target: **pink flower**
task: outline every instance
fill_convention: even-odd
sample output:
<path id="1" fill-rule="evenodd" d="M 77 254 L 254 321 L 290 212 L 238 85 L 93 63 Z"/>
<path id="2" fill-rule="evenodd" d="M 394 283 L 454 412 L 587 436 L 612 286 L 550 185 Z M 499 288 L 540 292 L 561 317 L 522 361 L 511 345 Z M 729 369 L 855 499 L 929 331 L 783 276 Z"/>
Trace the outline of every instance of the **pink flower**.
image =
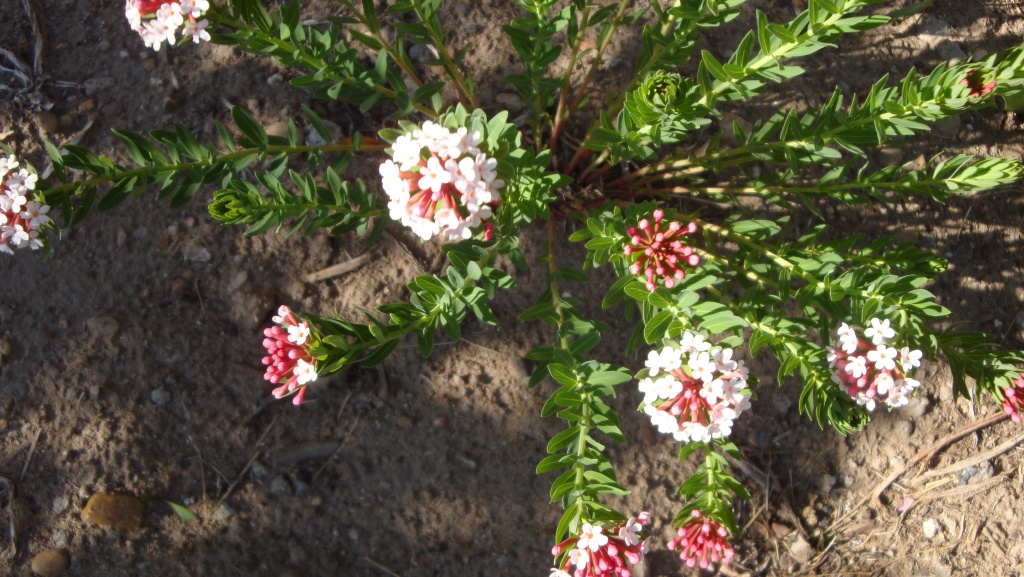
<path id="1" fill-rule="evenodd" d="M 976 71 L 972 70 L 967 72 L 966 77 L 959 82 L 966 85 L 970 88 L 970 96 L 975 97 L 980 97 L 986 94 L 992 93 L 997 84 L 994 80 L 984 84 L 980 78 L 975 76 Z"/>
<path id="2" fill-rule="evenodd" d="M 642 562 L 646 549 L 646 543 L 637 535 L 648 522 L 648 513 L 642 512 L 637 516 L 608 528 L 608 534 L 604 534 L 604 528 L 583 522 L 579 535 L 569 538 L 552 548 L 552 555 L 557 558 L 565 553 L 561 566 L 552 569 L 552 577 L 629 577 L 631 573 L 627 564 L 634 565 Z"/>
<path id="3" fill-rule="evenodd" d="M 383 188 L 389 199 L 388 207 L 391 218 L 400 221 L 425 241 L 439 234 L 446 240 L 453 241 L 471 238 L 476 228 L 483 225 L 485 241 L 493 238 L 493 225 L 487 221 L 500 200 L 499 191 L 505 183 L 496 177 L 497 160 L 478 151 L 481 134 L 462 128 L 455 132 L 427 120 L 421 128 L 397 138 L 392 145 L 391 158 L 380 166 Z M 422 155 L 425 148 L 428 154 L 424 160 Z"/>
<path id="4" fill-rule="evenodd" d="M 1002 405 L 1003 409 L 1010 417 L 1012 421 L 1019 424 L 1022 422 L 1021 411 L 1024 410 L 1024 371 L 1020 375 L 1022 378 L 1013 381 L 1014 387 L 1007 387 L 1002 389 L 1003 401 Z"/>
<path id="5" fill-rule="evenodd" d="M 663 211 L 658 209 L 653 212 L 653 224 L 647 219 L 640 220 L 637 227 L 628 228 L 629 243 L 624 247 L 624 253 L 628 255 L 639 254 L 639 258 L 630 266 L 631 274 L 643 274 L 646 279 L 647 289 L 653 292 L 657 286 L 657 279 L 662 278 L 665 288 L 672 288 L 676 281 L 685 278 L 685 273 L 681 267 L 685 264 L 695 268 L 699 263 L 699 258 L 693 252 L 692 248 L 683 244 L 682 240 L 686 234 L 692 234 L 698 228 L 692 222 L 684 227 L 678 221 L 671 221 L 667 227 L 662 227 Z"/>
<path id="6" fill-rule="evenodd" d="M 726 539 L 728 534 L 724 527 L 712 519 L 703 517 L 700 511 L 695 510 L 691 512 L 692 520 L 678 529 L 677 537 L 668 542 L 667 546 L 669 550 L 678 550 L 680 559 L 690 568 L 697 566 L 703 569 L 708 568 L 711 563 L 718 562 L 725 564 L 729 563 L 734 555 L 734 550 L 729 545 Z"/>
<path id="7" fill-rule="evenodd" d="M 860 404 L 873 411 L 877 402 L 883 402 L 891 409 L 906 405 L 909 400 L 908 396 L 918 385 L 917 381 L 907 378 L 907 374 L 920 365 L 922 352 L 905 347 L 899 350 L 886 344 L 886 340 L 894 338 L 896 334 L 889 321 L 873 318 L 864 334 L 866 338 L 859 338 L 855 330 L 843 323 L 837 332 L 837 340 L 841 346 L 837 348 L 828 347 L 828 362 L 833 371 L 832 379 Z"/>
<path id="8" fill-rule="evenodd" d="M 294 394 L 293 404 L 297 406 L 301 404 L 308 385 L 317 379 L 315 361 L 309 353 L 310 325 L 305 321 L 299 322 L 287 306 L 282 305 L 273 319 L 279 326 L 270 327 L 264 331 L 265 338 L 263 344 L 269 354 L 261 361 L 267 366 L 264 378 L 274 384 L 283 383 L 273 391 L 273 395 L 279 399 L 290 394 Z"/>
<path id="9" fill-rule="evenodd" d="M 12 155 L 5 158 L 0 156 L 0 252 L 14 254 L 14 249 L 28 248 L 34 250 L 42 247 L 44 243 L 38 231 L 50 221 L 47 215 L 50 209 L 48 205 L 31 199 L 39 177 L 25 168 L 15 171 L 20 165 L 17 159 Z"/>

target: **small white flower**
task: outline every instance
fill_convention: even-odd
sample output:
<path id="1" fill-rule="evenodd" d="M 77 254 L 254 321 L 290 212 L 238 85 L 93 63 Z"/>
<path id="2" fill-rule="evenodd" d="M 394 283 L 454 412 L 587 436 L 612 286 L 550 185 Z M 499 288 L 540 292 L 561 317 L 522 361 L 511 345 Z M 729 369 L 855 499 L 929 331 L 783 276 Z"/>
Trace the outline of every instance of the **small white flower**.
<path id="1" fill-rule="evenodd" d="M 874 363 L 877 370 L 886 370 L 890 371 L 895 369 L 895 361 L 898 351 L 894 348 L 879 344 L 878 348 L 867 353 L 867 360 Z"/>
<path id="2" fill-rule="evenodd" d="M 309 363 L 302 359 L 298 359 L 295 367 L 293 371 L 294 376 L 297 377 L 297 383 L 300 385 L 305 385 L 317 380 L 317 374 L 315 370 L 314 364 Z"/>
<path id="3" fill-rule="evenodd" d="M 908 347 L 903 347 L 900 353 L 900 361 L 903 371 L 910 371 L 914 368 L 921 366 L 921 359 L 923 355 L 922 351 L 918 350 L 912 350 Z"/>
<path id="4" fill-rule="evenodd" d="M 10 155 L 5 158 L 0 155 L 0 178 L 4 177 L 11 171 L 19 166 L 19 162 L 14 155 Z"/>
<path id="5" fill-rule="evenodd" d="M 198 43 L 202 41 L 211 41 L 211 36 L 209 32 L 204 29 L 210 24 L 208 20 L 204 19 L 199 21 L 190 21 L 186 23 L 182 31 L 182 41 L 190 37 L 194 43 Z"/>
<path id="6" fill-rule="evenodd" d="M 183 15 L 190 15 L 194 18 L 199 18 L 210 6 L 208 0 L 178 0 L 180 13 Z"/>
<path id="7" fill-rule="evenodd" d="M 561 569 L 557 568 L 551 568 L 549 577 L 572 577 L 569 573 Z"/>
<path id="8" fill-rule="evenodd" d="M 37 175 L 24 169 L 22 169 L 15 173 L 13 172 L 7 173 L 5 185 L 12 191 L 23 195 L 34 189 L 38 179 Z"/>
<path id="9" fill-rule="evenodd" d="M 839 335 L 840 348 L 847 354 L 852 354 L 857 351 L 859 340 L 855 332 L 851 331 Z"/>
<path id="10" fill-rule="evenodd" d="M 569 561 L 571 564 L 576 566 L 577 570 L 581 570 L 585 569 L 589 561 L 589 555 L 585 548 L 575 548 L 569 551 Z"/>
<path id="11" fill-rule="evenodd" d="M 657 375 L 659 371 L 670 372 L 674 370 L 679 369 L 682 365 L 681 351 L 672 347 L 666 347 L 658 351 L 653 350 L 649 352 L 647 360 L 645 364 L 649 369 L 649 375 L 653 377 Z"/>
<path id="12" fill-rule="evenodd" d="M 705 341 L 704 337 L 701 335 L 685 331 L 680 342 L 680 351 L 684 354 L 689 355 L 698 352 L 708 351 L 711 347 L 711 343 Z"/>
<path id="13" fill-rule="evenodd" d="M 874 379 L 874 384 L 877 394 L 882 395 L 888 395 L 895 383 L 889 372 L 879 372 Z"/>
<path id="14" fill-rule="evenodd" d="M 885 339 L 890 339 L 894 337 L 895 333 L 894 329 L 890 328 L 890 323 L 888 319 L 884 320 L 884 321 L 877 318 L 874 318 L 870 320 L 871 327 L 865 330 L 865 336 L 870 337 L 874 345 L 881 345 Z"/>
<path id="15" fill-rule="evenodd" d="M 708 352 L 702 352 L 696 355 L 692 355 L 689 360 L 688 365 L 691 370 L 691 378 L 701 380 L 705 382 L 709 382 L 714 379 L 713 375 L 716 369 L 716 365 Z"/>
<path id="16" fill-rule="evenodd" d="M 854 378 L 859 378 L 867 373 L 867 358 L 860 356 L 855 357 L 851 357 L 847 359 L 848 363 L 845 367 L 845 371 L 850 374 Z"/>
<path id="17" fill-rule="evenodd" d="M 273 322 L 277 324 L 283 324 L 288 316 L 291 314 L 290 308 L 286 305 L 281 305 L 278 310 L 277 315 L 272 317 Z"/>
<path id="18" fill-rule="evenodd" d="M 619 529 L 618 534 L 619 538 L 623 540 L 628 546 L 633 546 L 639 543 L 640 541 L 637 535 L 644 527 L 638 523 L 636 517 L 630 517 L 623 527 Z"/>
<path id="19" fill-rule="evenodd" d="M 35 201 L 30 201 L 26 203 L 21 215 L 24 219 L 28 220 L 33 229 L 41 227 L 48 223 L 50 219 L 47 215 L 51 206 Z"/>
<path id="20" fill-rule="evenodd" d="M 593 552 L 597 552 L 602 547 L 608 543 L 608 536 L 603 534 L 603 528 L 599 526 L 595 526 L 588 523 L 583 523 L 581 530 L 581 534 L 577 544 L 580 549 L 588 549 Z"/>
<path id="21" fill-rule="evenodd" d="M 301 345 L 305 344 L 310 334 L 310 329 L 307 322 L 303 321 L 298 325 L 292 325 L 287 327 L 288 337 L 288 341 L 297 345 Z"/>
<path id="22" fill-rule="evenodd" d="M 392 146 L 393 152 L 393 159 L 398 164 L 401 171 L 406 172 L 410 171 L 420 163 L 421 159 L 420 153 L 424 145 L 419 139 L 413 137 L 412 135 L 407 134 L 398 137 Z"/>
<path id="23" fill-rule="evenodd" d="M 729 348 L 713 351 L 713 356 L 718 370 L 723 373 L 727 373 L 736 370 L 737 366 L 736 361 L 732 360 L 733 350 Z"/>
<path id="24" fill-rule="evenodd" d="M 437 157 L 432 156 L 428 161 L 426 167 L 421 168 L 421 176 L 418 182 L 418 186 L 419 190 L 430 190 L 435 193 L 439 193 L 443 185 L 451 182 L 452 178 L 452 174 L 443 167 Z"/>

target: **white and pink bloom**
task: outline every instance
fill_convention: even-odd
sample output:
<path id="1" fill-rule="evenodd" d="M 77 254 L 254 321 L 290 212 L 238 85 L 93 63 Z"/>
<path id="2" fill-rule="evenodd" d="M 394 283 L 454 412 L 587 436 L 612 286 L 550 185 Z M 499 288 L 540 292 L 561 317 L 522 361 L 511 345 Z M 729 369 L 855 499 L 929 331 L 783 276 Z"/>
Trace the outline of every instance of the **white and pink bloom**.
<path id="1" fill-rule="evenodd" d="M 735 419 L 751 407 L 746 393 L 748 372 L 742 360 L 734 360 L 732 348 L 714 347 L 700 335 L 687 331 L 682 335 L 681 342 L 650 353 L 647 360 L 647 375 L 639 381 L 639 389 L 645 396 L 641 409 L 651 418 L 652 423 L 661 433 L 672 434 L 675 439 L 682 442 L 707 442 L 730 435 Z"/>
<path id="2" fill-rule="evenodd" d="M 551 569 L 551 577 L 628 577 L 631 573 L 629 566 L 642 562 L 647 550 L 647 542 L 638 534 L 649 522 L 649 515 L 644 511 L 636 516 L 608 528 L 607 534 L 603 527 L 585 523 L 581 525 L 579 534 L 569 538 L 552 548 L 552 554 L 556 559 L 556 565 L 561 565 Z M 559 564 L 558 557 L 563 557 Z"/>
<path id="3" fill-rule="evenodd" d="M 308 385 L 317 379 L 315 361 L 309 353 L 311 329 L 307 321 L 298 321 L 287 305 L 282 305 L 272 320 L 279 325 L 264 330 L 265 337 L 263 344 L 269 355 L 263 358 L 263 364 L 267 366 L 264 378 L 272 383 L 281 385 L 273 390 L 273 394 L 277 399 L 294 393 L 293 405 L 299 406 L 302 402 Z"/>
<path id="4" fill-rule="evenodd" d="M 636 227 L 629 227 L 626 232 L 630 239 L 624 248 L 624 255 L 640 255 L 629 268 L 632 274 L 645 276 L 647 290 L 654 292 L 660 278 L 666 288 L 672 288 L 677 281 L 685 277 L 683 265 L 694 267 L 699 264 L 699 257 L 693 253 L 693 249 L 682 242 L 686 235 L 694 233 L 698 227 L 692 222 L 684 226 L 677 221 L 670 221 L 667 226 L 663 226 L 664 211 L 658 209 L 653 212 L 653 222 L 645 218 L 640 221 Z"/>
<path id="5" fill-rule="evenodd" d="M 179 33 L 182 40 L 190 39 L 194 42 L 209 41 L 211 36 L 206 30 L 209 24 L 209 20 L 201 18 L 210 7 L 209 0 L 126 0 L 125 14 L 131 28 L 140 35 L 146 46 L 159 51 L 165 42 L 169 45 L 175 45 Z"/>
<path id="6" fill-rule="evenodd" d="M 668 550 L 678 551 L 680 559 L 690 568 L 697 567 L 705 570 L 712 563 L 720 562 L 725 565 L 730 562 L 734 555 L 734 550 L 727 542 L 728 533 L 724 527 L 714 520 L 702 515 L 700 511 L 693 510 L 689 522 L 678 529 L 676 537 L 667 543 Z"/>
<path id="7" fill-rule="evenodd" d="M 20 162 L 12 155 L 5 157 L 0 156 L 0 252 L 13 254 L 15 249 L 39 249 L 44 245 L 38 231 L 49 222 L 49 206 L 39 201 L 31 199 L 39 177 L 25 168 L 19 168 Z"/>
<path id="8" fill-rule="evenodd" d="M 391 158 L 380 166 L 383 188 L 389 199 L 389 214 L 424 240 L 440 235 L 447 242 L 472 238 L 475 229 L 483 225 L 485 240 L 492 237 L 492 226 L 488 221 L 499 201 L 499 192 L 505 182 L 497 177 L 497 160 L 480 151 L 481 134 L 462 127 L 455 131 L 427 120 L 421 127 L 396 139 L 391 148 Z"/>
<path id="9" fill-rule="evenodd" d="M 837 331 L 837 348 L 828 347 L 828 359 L 833 381 L 837 383 L 860 404 L 873 411 L 877 402 L 883 402 L 890 408 L 897 408 L 908 404 L 910 395 L 920 384 L 917 380 L 907 377 L 908 373 L 921 364 L 922 352 L 905 347 L 898 349 L 885 343 L 896 336 L 895 330 L 889 326 L 891 321 L 873 318 L 864 332 L 864 338 L 860 338 L 854 329 L 843 323 Z"/>

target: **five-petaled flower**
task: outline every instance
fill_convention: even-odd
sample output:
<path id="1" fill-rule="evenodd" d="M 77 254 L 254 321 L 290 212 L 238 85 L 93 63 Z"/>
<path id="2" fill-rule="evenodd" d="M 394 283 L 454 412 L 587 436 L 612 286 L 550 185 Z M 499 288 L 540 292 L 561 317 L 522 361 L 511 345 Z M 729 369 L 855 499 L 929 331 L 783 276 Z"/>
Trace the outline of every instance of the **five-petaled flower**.
<path id="1" fill-rule="evenodd" d="M 269 355 L 263 358 L 263 364 L 267 366 L 264 378 L 272 383 L 281 385 L 273 390 L 273 394 L 277 399 L 294 393 L 293 403 L 297 406 L 302 403 L 307 386 L 317 379 L 315 361 L 309 353 L 311 328 L 307 321 L 298 321 L 289 308 L 283 304 L 272 320 L 280 326 L 268 327 L 264 332 L 265 338 L 263 344 Z"/>
<path id="2" fill-rule="evenodd" d="M 702 515 L 700 511 L 692 510 L 690 521 L 678 529 L 677 536 L 667 544 L 668 549 L 674 551 L 678 550 L 680 559 L 684 561 L 688 567 L 700 566 L 704 570 L 713 562 L 729 563 L 734 555 L 734 550 L 727 542 L 728 533 L 724 527 L 714 520 Z"/>
<path id="3" fill-rule="evenodd" d="M 629 238 L 624 250 L 626 256 L 639 255 L 629 268 L 632 274 L 641 274 L 645 277 L 647 289 L 653 292 L 657 286 L 658 279 L 661 279 L 665 287 L 672 288 L 677 281 L 686 277 L 682 265 L 697 266 L 700 260 L 691 247 L 683 243 L 685 235 L 694 233 L 698 227 L 692 222 L 684 226 L 674 220 L 663 226 L 664 211 L 657 209 L 653 213 L 653 222 L 645 218 L 640 221 L 636 227 L 629 227 L 626 232 Z"/>

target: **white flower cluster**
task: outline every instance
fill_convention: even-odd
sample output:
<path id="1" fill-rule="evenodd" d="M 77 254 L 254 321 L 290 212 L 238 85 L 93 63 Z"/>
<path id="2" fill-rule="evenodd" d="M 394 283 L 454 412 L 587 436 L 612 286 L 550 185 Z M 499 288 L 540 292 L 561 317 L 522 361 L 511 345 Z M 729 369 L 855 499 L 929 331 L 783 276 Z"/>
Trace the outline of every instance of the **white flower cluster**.
<path id="1" fill-rule="evenodd" d="M 38 177 L 24 168 L 18 169 L 19 163 L 14 156 L 0 157 L 0 252 L 13 254 L 13 248 L 22 248 L 40 249 L 43 244 L 39 238 L 38 229 L 49 222 L 48 214 L 50 207 L 43 203 L 29 199 L 30 191 L 34 190 Z"/>
<path id="2" fill-rule="evenodd" d="M 176 43 L 176 35 L 180 28 L 182 40 L 190 38 L 196 43 L 210 40 L 211 36 L 206 30 L 210 22 L 205 19 L 199 20 L 210 7 L 209 0 L 126 0 L 125 13 L 132 29 L 140 34 L 146 46 L 158 51 L 164 42 L 171 46 Z"/>
<path id="3" fill-rule="evenodd" d="M 649 374 L 639 382 L 639 389 L 645 396 L 642 407 L 660 432 L 673 435 L 676 440 L 683 442 L 706 442 L 730 435 L 734 420 L 751 407 L 748 396 L 743 392 L 747 387 L 748 370 L 742 360 L 733 360 L 733 349 L 713 346 L 702 335 L 686 332 L 677 346 L 667 346 L 659 351 L 651 351 L 646 362 Z"/>
<path id="4" fill-rule="evenodd" d="M 499 202 L 499 190 L 505 182 L 497 178 L 497 160 L 480 151 L 481 133 L 462 127 L 454 132 L 443 126 L 428 121 L 411 133 L 400 136 L 392 146 L 392 159 L 385 161 L 380 168 L 384 189 L 389 197 L 390 217 L 410 228 L 425 241 L 439 234 L 446 240 L 458 240 L 471 238 L 475 228 L 492 215 L 492 206 Z"/>
<path id="5" fill-rule="evenodd" d="M 922 352 L 905 347 L 898 349 L 887 345 L 887 341 L 894 338 L 896 334 L 889 321 L 873 318 L 864 333 L 865 339 L 861 339 L 854 329 L 843 323 L 837 331 L 838 348 L 827 347 L 829 366 L 833 369 L 832 380 L 840 385 L 860 404 L 873 412 L 877 401 L 883 401 L 891 408 L 897 408 L 908 404 L 910 395 L 921 383 L 905 375 L 921 364 Z"/>

